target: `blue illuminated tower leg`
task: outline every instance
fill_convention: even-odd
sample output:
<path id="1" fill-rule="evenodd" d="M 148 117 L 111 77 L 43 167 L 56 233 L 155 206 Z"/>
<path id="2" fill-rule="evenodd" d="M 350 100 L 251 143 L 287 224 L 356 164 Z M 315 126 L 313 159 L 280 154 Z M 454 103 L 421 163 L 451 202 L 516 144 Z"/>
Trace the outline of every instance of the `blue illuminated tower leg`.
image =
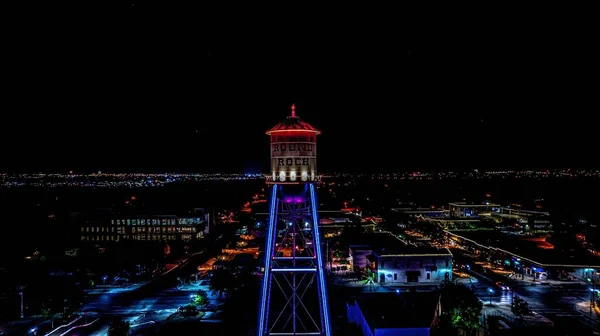
<path id="1" fill-rule="evenodd" d="M 267 230 L 265 252 L 265 269 L 259 310 L 258 335 L 262 336 L 307 335 L 331 336 L 331 332 L 325 276 L 318 224 L 316 190 L 314 184 L 306 184 L 303 191 L 293 194 L 286 194 L 283 188 L 273 185 L 269 211 L 269 222 Z"/>
<path id="2" fill-rule="evenodd" d="M 313 234 L 315 242 L 316 254 L 318 273 L 317 277 L 318 277 L 319 294 L 321 313 L 321 318 L 324 334 L 325 335 L 331 335 L 331 330 L 329 312 L 329 307 L 326 282 L 323 265 L 323 255 L 321 249 L 322 248 L 318 223 L 319 223 L 318 217 L 316 192 L 314 184 L 309 184 L 310 192 L 310 196 L 313 224 Z"/>
<path id="3" fill-rule="evenodd" d="M 269 313 L 269 301 L 271 282 L 271 268 L 272 256 L 275 245 L 274 241 L 277 236 L 277 210 L 278 194 L 277 189 L 278 187 L 275 183 L 272 188 L 269 210 L 269 219 L 266 237 L 266 244 L 264 252 L 265 259 L 264 266 L 264 276 L 262 286 L 259 312 L 258 331 L 258 335 L 265 335 L 267 329 Z"/>

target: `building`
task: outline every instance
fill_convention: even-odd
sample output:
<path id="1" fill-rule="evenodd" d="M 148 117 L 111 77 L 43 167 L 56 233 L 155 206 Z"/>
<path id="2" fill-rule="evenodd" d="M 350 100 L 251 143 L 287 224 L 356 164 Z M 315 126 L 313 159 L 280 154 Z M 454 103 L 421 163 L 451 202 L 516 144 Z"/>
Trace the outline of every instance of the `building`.
<path id="1" fill-rule="evenodd" d="M 124 215 L 109 211 L 98 212 L 91 214 L 84 214 L 78 213 L 73 215 L 80 231 L 80 241 L 85 242 L 114 242 L 124 240 L 151 241 L 168 241 L 179 240 L 186 241 L 203 238 L 209 231 L 209 213 L 203 209 L 198 208 L 189 213 L 180 215 Z"/>
<path id="2" fill-rule="evenodd" d="M 456 217 L 477 217 L 483 213 L 487 213 L 498 212 L 500 208 L 500 205 L 487 202 L 482 204 L 469 204 L 465 202 L 454 202 L 449 204 L 449 211 L 451 216 Z"/>
<path id="3" fill-rule="evenodd" d="M 425 218 L 444 218 L 449 217 L 449 210 L 437 208 L 393 208 L 390 210 L 401 215 L 405 215 L 409 218 L 416 218 L 420 217 Z"/>
<path id="4" fill-rule="evenodd" d="M 508 207 L 501 207 L 498 214 L 493 214 L 502 218 L 508 218 L 516 220 L 524 232 L 533 232 L 535 233 L 548 232 L 552 231 L 552 225 L 550 213 L 541 211 L 525 210 Z"/>
<path id="5" fill-rule="evenodd" d="M 508 235 L 497 231 L 488 230 L 484 231 L 444 231 L 451 245 L 458 246 L 465 248 L 476 254 L 480 254 L 488 260 L 498 265 L 502 265 L 505 269 L 514 271 L 516 275 L 538 280 L 554 279 L 559 280 L 570 280 L 575 278 L 586 281 L 597 278 L 600 265 L 598 258 L 582 248 L 576 249 L 564 249 L 556 248 L 543 237 L 537 237 L 529 235 Z"/>
<path id="6" fill-rule="evenodd" d="M 349 245 L 349 254 L 351 257 L 351 262 L 352 268 L 360 270 L 365 268 L 371 264 L 367 258 L 371 254 L 373 249 L 371 245 Z"/>
<path id="7" fill-rule="evenodd" d="M 358 327 L 364 336 L 429 336 L 438 323 L 441 312 L 440 294 L 435 292 L 418 292 L 412 293 L 405 292 L 397 294 L 382 294 L 375 296 L 360 298 L 347 303 L 347 311 L 348 321 Z"/>
<path id="8" fill-rule="evenodd" d="M 400 284 L 419 283 L 437 284 L 445 280 L 452 280 L 452 254 L 447 248 L 440 248 L 416 246 L 403 241 L 389 233 L 376 233 L 360 237 L 366 243 L 359 245 L 350 245 L 350 260 L 352 269 L 368 267 L 376 274 L 375 282 Z"/>

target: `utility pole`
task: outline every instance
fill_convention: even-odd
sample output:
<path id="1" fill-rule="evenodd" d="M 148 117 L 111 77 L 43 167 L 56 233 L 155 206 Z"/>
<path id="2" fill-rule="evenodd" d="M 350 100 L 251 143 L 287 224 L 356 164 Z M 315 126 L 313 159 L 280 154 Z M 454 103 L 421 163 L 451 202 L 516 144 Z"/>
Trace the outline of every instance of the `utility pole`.
<path id="1" fill-rule="evenodd" d="M 329 270 L 331 273 L 332 269 L 332 262 L 330 257 L 330 253 L 329 246 L 330 240 L 328 239 L 326 239 L 326 264 L 329 265 Z"/>
<path id="2" fill-rule="evenodd" d="M 20 298 L 20 318 L 23 319 L 24 317 L 24 296 L 23 287 L 21 287 L 21 291 L 19 292 Z"/>

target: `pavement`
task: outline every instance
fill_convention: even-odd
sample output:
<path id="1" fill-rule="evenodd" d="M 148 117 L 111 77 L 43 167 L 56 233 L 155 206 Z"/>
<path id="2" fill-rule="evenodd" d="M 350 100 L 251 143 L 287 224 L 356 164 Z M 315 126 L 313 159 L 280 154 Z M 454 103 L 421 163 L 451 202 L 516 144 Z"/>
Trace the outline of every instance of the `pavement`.
<path id="1" fill-rule="evenodd" d="M 165 286 L 158 288 L 151 286 L 141 286 L 135 291 L 113 291 L 93 293 L 88 294 L 89 303 L 84 306 L 84 311 L 91 311 L 99 313 L 101 317 L 97 322 L 83 329 L 74 330 L 72 333 L 61 336 L 90 335 L 106 335 L 109 326 L 115 318 L 122 318 L 131 323 L 131 335 L 146 333 L 160 326 L 177 315 L 178 308 L 189 304 L 192 295 L 201 289 L 206 291 L 210 300 L 210 304 L 207 309 L 212 312 L 203 312 L 195 317 L 207 323 L 222 323 L 218 316 L 224 299 L 210 293 L 207 280 L 201 280 L 194 283 L 181 285 L 176 287 Z M 179 267 L 193 268 L 194 272 L 198 267 L 189 261 L 179 263 Z M 186 274 L 192 270 L 178 272 Z M 179 276 L 175 272 L 172 276 Z"/>
<path id="2" fill-rule="evenodd" d="M 494 285 L 495 281 L 491 277 L 471 271 L 471 276 L 464 278 L 456 278 L 455 280 L 471 287 L 484 304 L 483 314 L 502 315 L 515 326 L 557 326 L 567 329 L 571 329 L 573 325 L 590 332 L 600 330 L 600 309 L 593 309 L 591 315 L 589 310 L 590 290 L 589 285 L 581 281 L 561 281 L 551 280 L 535 281 L 530 277 L 523 280 L 510 281 L 511 290 L 503 290 Z M 381 284 L 377 283 L 366 285 L 364 280 L 359 281 L 342 277 L 332 277 L 333 285 L 340 287 L 348 295 L 362 293 L 403 291 L 410 287 L 416 287 L 417 291 L 430 291 L 438 287 L 434 284 L 413 283 L 409 284 Z M 535 315 L 520 319 L 516 319 L 510 310 L 513 295 L 519 296 L 527 302 Z M 488 291 L 492 289 L 492 294 Z"/>
<path id="3" fill-rule="evenodd" d="M 122 286 L 108 287 L 88 289 L 84 290 L 85 293 L 89 295 L 108 293 L 120 293 L 125 292 L 134 291 L 140 288 L 148 283 L 148 281 L 144 281 L 146 282 L 143 282 L 132 284 L 128 286 Z"/>
<path id="4" fill-rule="evenodd" d="M 84 307 L 84 311 L 94 311 L 102 313 L 104 315 L 110 315 L 131 314 L 173 309 L 177 310 L 178 307 L 186 305 L 190 303 L 190 297 L 200 289 L 206 290 L 212 303 L 217 303 L 218 298 L 210 293 L 207 285 L 188 285 L 177 288 L 166 289 L 147 295 L 140 299 L 132 299 L 114 294 L 104 294 L 100 295 Z"/>
<path id="5" fill-rule="evenodd" d="M 91 330 L 108 326 L 114 317 L 124 317 L 128 318 L 154 312 L 166 312 L 170 315 L 177 311 L 178 307 L 190 303 L 190 294 L 200 288 L 197 283 L 197 288 L 189 286 L 178 289 L 157 290 L 148 285 L 167 276 L 181 268 L 187 267 L 193 257 L 201 255 L 204 251 L 187 255 L 187 258 L 179 260 L 167 267 L 163 273 L 149 281 L 124 287 L 119 287 L 95 289 L 86 291 L 88 302 L 81 310 L 88 315 L 68 327 L 77 327 L 72 330 L 60 328 L 51 333 L 45 334 L 52 329 L 50 320 L 37 316 L 30 317 L 1 326 L 0 330 L 4 332 L 3 336 L 14 335 L 34 335 L 32 331 L 36 329 L 37 335 L 54 336 L 83 335 L 89 335 Z M 131 299 L 142 295 L 144 299 L 133 300 Z M 136 293 L 141 295 L 132 295 Z"/>
<path id="6" fill-rule="evenodd" d="M 370 293 L 375 292 L 388 293 L 400 291 L 405 291 L 412 287 L 416 288 L 417 291 L 431 291 L 436 289 L 440 286 L 435 283 L 379 283 L 365 284 L 365 280 L 361 280 L 357 281 L 352 279 L 347 279 L 339 277 L 332 277 L 332 285 L 348 288 L 352 288 L 357 293 Z"/>
<path id="7" fill-rule="evenodd" d="M 5 332 L 1 335 L 7 335 L 23 335 L 29 333 L 33 330 L 51 330 L 51 322 L 42 317 L 38 316 L 31 316 L 23 319 L 4 324 L 0 326 L 0 331 Z"/>
<path id="8" fill-rule="evenodd" d="M 471 286 L 486 306 L 483 311 L 504 313 L 513 316 L 510 311 L 513 295 L 522 297 L 529 305 L 533 312 L 551 321 L 556 325 L 582 325 L 582 328 L 595 331 L 600 329 L 600 317 L 595 313 L 589 314 L 590 289 L 588 284 L 578 281 L 535 281 L 528 279 L 511 282 L 511 290 L 507 291 L 496 288 L 488 278 L 480 277 L 475 273 L 476 277 L 462 281 Z M 488 289 L 494 289 L 491 294 Z M 470 281 L 475 278 L 478 281 Z"/>
<path id="9" fill-rule="evenodd" d="M 74 331 L 79 329 L 84 328 L 98 320 L 100 316 L 95 313 L 87 313 L 84 315 L 80 315 L 70 322 L 65 324 L 56 326 L 53 330 L 43 334 L 45 336 L 61 336 L 68 335 Z"/>

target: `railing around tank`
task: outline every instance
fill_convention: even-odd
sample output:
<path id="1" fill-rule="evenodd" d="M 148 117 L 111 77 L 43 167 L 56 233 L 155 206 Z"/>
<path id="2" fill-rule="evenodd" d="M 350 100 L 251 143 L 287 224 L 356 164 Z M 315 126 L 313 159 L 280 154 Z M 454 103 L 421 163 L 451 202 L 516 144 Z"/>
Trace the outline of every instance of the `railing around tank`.
<path id="1" fill-rule="evenodd" d="M 311 180 L 309 176 L 306 181 L 302 181 L 301 178 L 298 178 L 294 181 L 289 180 L 289 178 L 286 178 L 286 180 L 282 182 L 277 178 L 273 179 L 273 175 L 265 175 L 266 181 L 269 184 L 292 184 L 313 183 L 320 183 L 322 179 L 322 175 L 316 175 L 315 174 L 314 179 Z"/>

